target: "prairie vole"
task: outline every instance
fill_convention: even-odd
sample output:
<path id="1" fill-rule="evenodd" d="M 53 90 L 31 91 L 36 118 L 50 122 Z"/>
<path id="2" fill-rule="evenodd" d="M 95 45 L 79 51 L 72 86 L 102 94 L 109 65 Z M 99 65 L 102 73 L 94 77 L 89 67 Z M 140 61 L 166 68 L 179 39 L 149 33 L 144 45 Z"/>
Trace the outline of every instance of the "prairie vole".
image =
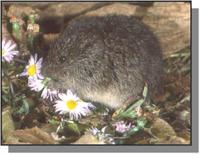
<path id="1" fill-rule="evenodd" d="M 96 102 L 105 104 L 112 108 L 116 108 L 120 107 L 131 98 L 134 100 L 141 96 L 145 82 L 148 84 L 149 96 L 151 96 L 152 91 L 156 90 L 157 86 L 159 85 L 160 79 L 162 59 L 160 46 L 158 41 L 154 35 L 144 23 L 132 16 L 121 16 L 111 15 L 113 16 L 99 17 L 80 17 L 72 20 L 54 43 L 51 44 L 49 53 L 44 60 L 44 64 L 41 72 L 46 76 L 50 77 L 53 79 L 50 83 L 50 87 L 56 89 L 65 90 L 69 89 L 76 93 L 81 98 L 86 101 Z"/>

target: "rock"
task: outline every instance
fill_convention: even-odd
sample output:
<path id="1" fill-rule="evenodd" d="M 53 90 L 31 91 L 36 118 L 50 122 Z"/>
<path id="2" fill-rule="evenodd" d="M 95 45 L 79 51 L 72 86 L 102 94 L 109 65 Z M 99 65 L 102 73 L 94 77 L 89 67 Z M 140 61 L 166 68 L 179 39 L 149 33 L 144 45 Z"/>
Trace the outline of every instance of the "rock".
<path id="1" fill-rule="evenodd" d="M 11 107 L 9 107 L 11 106 L 7 107 L 3 110 L 2 115 L 2 133 L 3 141 L 7 141 L 9 137 L 11 132 L 15 130 L 15 128 L 13 120 L 11 114 Z"/>
<path id="2" fill-rule="evenodd" d="M 109 2 L 110 3 L 106 2 L 61 2 L 56 4 L 48 6 L 46 9 L 41 12 L 40 17 L 39 23 L 40 23 L 42 29 L 41 30 L 45 33 L 55 32 L 54 33 L 58 32 L 65 27 L 65 23 L 66 23 L 71 19 L 75 17 L 85 13 L 89 11 L 97 9 L 106 5 L 112 4 Z M 52 26 L 49 26 L 50 25 Z"/>
<path id="3" fill-rule="evenodd" d="M 123 3 L 115 3 L 111 5 L 102 7 L 102 8 L 86 13 L 84 16 L 105 16 L 113 14 L 118 15 L 135 16 L 139 18 L 152 29 L 152 30 L 158 38 L 161 44 L 163 51 L 164 56 L 165 56 L 172 53 L 172 52 L 176 52 L 190 45 L 190 11 L 190 7 L 189 3 L 179 2 L 164 2 L 166 3 L 159 2 L 155 2 L 153 6 L 147 6 L 131 5 Z"/>
<path id="4" fill-rule="evenodd" d="M 164 56 L 166 56 L 174 52 L 180 51 L 182 49 L 190 45 L 190 4 L 183 2 L 169 2 L 139 3 L 129 3 L 97 2 L 60 2 L 48 3 L 50 2 L 28 3 L 24 2 L 20 3 L 8 2 L 10 3 L 3 3 L 9 7 L 7 14 L 9 17 L 13 16 L 20 17 L 25 14 L 29 14 L 33 12 L 39 13 L 40 15 L 39 23 L 41 27 L 41 31 L 45 33 L 57 33 L 61 31 L 65 27 L 69 20 L 80 15 L 89 16 L 104 16 L 112 14 L 129 16 L 131 15 L 139 17 L 144 23 L 148 25 L 157 36 L 161 44 L 163 50 Z"/>
<path id="5" fill-rule="evenodd" d="M 167 55 L 180 50 L 190 45 L 190 5 L 189 3 L 181 2 L 164 2 L 166 3 L 159 2 L 155 2 L 153 6 L 148 9 L 144 17 L 143 18 L 143 22 L 150 26 L 155 34 L 157 35 L 159 39 L 164 52 L 163 51 L 164 55 Z"/>
<path id="6" fill-rule="evenodd" d="M 106 6 L 103 7 L 93 11 L 91 11 L 83 15 L 84 16 L 100 16 L 117 15 L 124 15 L 128 16 L 132 15 L 140 17 L 144 14 L 142 13 L 138 13 L 137 10 L 142 7 L 135 5 L 131 5 L 124 3 L 114 3 L 114 4 Z"/>
<path id="7" fill-rule="evenodd" d="M 167 139 L 163 139 L 159 140 L 156 142 L 154 143 L 157 144 L 190 144 L 190 141 L 184 139 L 180 137 L 175 136 L 171 136 Z"/>
<path id="8" fill-rule="evenodd" d="M 14 4 L 10 5 L 7 12 L 7 16 L 9 17 L 13 17 L 13 16 L 17 18 L 21 18 L 25 17 L 25 16 L 33 13 L 40 12 L 38 9 L 35 9 L 29 6 L 19 5 L 12 5 Z"/>
<path id="9" fill-rule="evenodd" d="M 35 2 L 29 2 L 31 1 L 27 2 L 23 1 L 25 2 L 17 2 L 11 1 L 13 2 L 6 1 L 8 2 L 3 2 L 3 5 L 8 6 L 13 5 L 20 6 L 18 5 L 22 6 L 26 6 L 33 7 L 39 9 L 44 9 L 51 5 L 55 5 L 56 3 L 60 3 L 58 2 L 51 2 L 53 1 L 49 2 L 37 2 L 33 1 Z"/>
<path id="10" fill-rule="evenodd" d="M 94 136 L 90 134 L 86 134 L 82 136 L 75 142 L 71 144 L 106 144 L 102 142 L 101 142 Z"/>
<path id="11" fill-rule="evenodd" d="M 103 3 L 99 2 L 63 2 L 65 3 L 61 2 L 54 5 L 52 5 L 45 9 L 41 16 L 44 18 L 51 17 L 63 17 L 68 18 L 82 14 L 89 11 L 94 10 L 101 7 L 112 3 L 108 3 L 104 2 Z"/>
<path id="12" fill-rule="evenodd" d="M 165 120 L 158 118 L 153 122 L 153 123 L 151 127 L 151 133 L 158 138 L 162 138 L 163 139 L 168 138 L 170 136 L 176 136 L 176 134 L 174 130 Z"/>

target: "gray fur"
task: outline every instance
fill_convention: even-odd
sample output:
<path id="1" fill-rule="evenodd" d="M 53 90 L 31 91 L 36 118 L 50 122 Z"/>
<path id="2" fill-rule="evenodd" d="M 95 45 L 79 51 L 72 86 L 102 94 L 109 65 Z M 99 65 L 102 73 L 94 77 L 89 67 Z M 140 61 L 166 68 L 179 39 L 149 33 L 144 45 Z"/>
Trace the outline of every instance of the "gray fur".
<path id="1" fill-rule="evenodd" d="M 61 33 L 59 38 L 51 45 L 49 53 L 45 60 L 42 72 L 45 76 L 51 77 L 56 80 L 52 81 L 50 87 L 58 89 L 70 89 L 85 101 L 89 101 L 102 103 L 114 108 L 120 107 L 131 97 L 136 100 L 142 94 L 145 81 L 148 85 L 150 93 L 155 90 L 160 80 L 162 58 L 159 43 L 149 28 L 134 17 L 130 16 L 112 16 L 102 17 L 81 17 L 71 21 L 63 32 Z"/>

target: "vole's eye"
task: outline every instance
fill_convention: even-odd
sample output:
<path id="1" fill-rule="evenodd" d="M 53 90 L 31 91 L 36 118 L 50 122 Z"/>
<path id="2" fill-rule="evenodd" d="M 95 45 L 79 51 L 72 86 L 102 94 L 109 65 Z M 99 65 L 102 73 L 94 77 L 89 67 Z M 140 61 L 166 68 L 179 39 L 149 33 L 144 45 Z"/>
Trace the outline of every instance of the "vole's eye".
<path id="1" fill-rule="evenodd" d="M 59 59 L 60 62 L 63 63 L 66 61 L 66 57 L 64 56 L 60 56 Z"/>

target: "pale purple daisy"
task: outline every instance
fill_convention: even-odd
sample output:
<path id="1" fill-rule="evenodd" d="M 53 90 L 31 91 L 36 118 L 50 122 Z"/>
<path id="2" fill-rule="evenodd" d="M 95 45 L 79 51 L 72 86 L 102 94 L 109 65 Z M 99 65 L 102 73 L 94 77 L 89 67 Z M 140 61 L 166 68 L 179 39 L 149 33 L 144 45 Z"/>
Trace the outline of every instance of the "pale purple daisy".
<path id="1" fill-rule="evenodd" d="M 130 130 L 130 128 L 134 127 L 130 124 L 132 123 L 127 124 L 123 121 L 118 121 L 120 122 L 116 122 L 116 123 L 112 125 L 114 126 L 116 131 L 122 133 L 126 132 L 126 131 Z"/>
<path id="2" fill-rule="evenodd" d="M 52 101 L 57 97 L 58 93 L 58 91 L 56 90 L 52 90 L 47 88 L 47 87 L 44 83 L 45 78 L 44 80 L 35 78 L 29 78 L 28 81 L 28 85 L 30 88 L 32 90 L 37 92 L 42 91 L 41 96 L 43 99 L 50 99 L 50 101 Z"/>
<path id="3" fill-rule="evenodd" d="M 52 101 L 57 98 L 58 94 L 58 91 L 56 90 L 52 90 L 46 87 L 45 87 L 42 92 L 41 97 L 44 99 L 50 99 L 48 100 Z"/>
<path id="4" fill-rule="evenodd" d="M 43 80 L 35 78 L 29 78 L 28 81 L 28 88 L 29 86 L 31 90 L 38 92 L 42 90 L 45 86 L 43 83 Z"/>
<path id="5" fill-rule="evenodd" d="M 63 114 L 69 113 L 69 116 L 72 121 L 73 119 L 77 120 L 83 116 L 85 116 L 92 112 L 89 110 L 95 107 L 90 103 L 86 102 L 84 102 L 78 97 L 69 90 L 68 89 L 67 94 L 63 94 L 63 93 L 58 94 L 58 96 L 60 100 L 54 101 L 57 103 L 54 105 L 56 112 L 60 112 L 58 113 Z"/>
<path id="6" fill-rule="evenodd" d="M 44 78 L 41 73 L 42 62 L 43 60 L 41 57 L 38 61 L 37 56 L 37 54 L 34 55 L 36 56 L 32 56 L 32 54 L 29 60 L 29 63 L 24 70 L 20 75 L 21 76 L 28 76 L 29 78 L 33 78 L 44 79 Z"/>
<path id="7" fill-rule="evenodd" d="M 9 41 L 7 43 L 5 39 L 3 39 L 2 42 L 2 61 L 4 62 L 5 61 L 10 62 L 14 59 L 12 58 L 20 52 L 16 50 L 13 50 L 16 48 L 16 44 L 11 42 L 11 40 L 7 40 Z"/>

